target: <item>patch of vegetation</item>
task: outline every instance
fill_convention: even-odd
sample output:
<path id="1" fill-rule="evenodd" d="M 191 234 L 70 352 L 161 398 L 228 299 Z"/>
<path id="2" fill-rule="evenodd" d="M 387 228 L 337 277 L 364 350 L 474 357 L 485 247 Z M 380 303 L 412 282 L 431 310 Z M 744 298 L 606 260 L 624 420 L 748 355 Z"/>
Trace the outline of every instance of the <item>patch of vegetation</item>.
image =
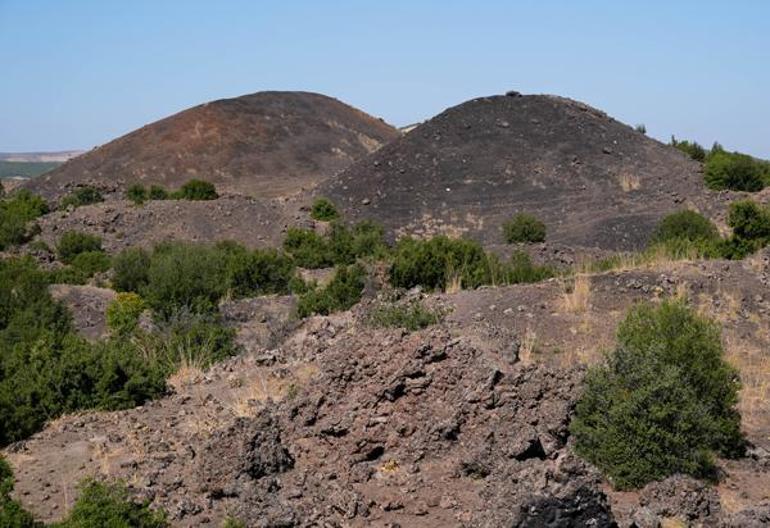
<path id="1" fill-rule="evenodd" d="M 99 190 L 90 186 L 84 186 L 78 188 L 61 199 L 59 203 L 59 209 L 66 209 L 71 206 L 74 208 L 101 202 L 103 201 L 103 196 Z"/>
<path id="2" fill-rule="evenodd" d="M 11 195 L 0 200 L 0 250 L 4 250 L 11 246 L 25 243 L 38 233 L 39 229 L 36 224 L 29 225 L 31 222 L 49 211 L 47 203 L 41 197 L 34 195 L 24 188 Z"/>
<path id="3" fill-rule="evenodd" d="M 158 317 L 165 318 L 181 310 L 189 310 L 200 313 L 213 312 L 221 298 L 227 290 L 227 272 L 221 253 L 211 246 L 179 242 L 157 245 L 150 257 L 146 284 L 137 290 Z"/>
<path id="4" fill-rule="evenodd" d="M 292 258 L 273 249 L 249 251 L 237 244 L 230 254 L 227 263 L 228 288 L 235 297 L 244 297 L 271 294 L 290 294 L 290 284 L 297 271 Z"/>
<path id="5" fill-rule="evenodd" d="M 656 227 L 651 239 L 653 243 L 657 243 L 675 239 L 684 239 L 692 242 L 703 241 L 715 241 L 719 239 L 719 234 L 717 228 L 710 220 L 699 213 L 689 210 L 683 210 L 668 215 L 662 219 Z"/>
<path id="6" fill-rule="evenodd" d="M 770 162 L 756 159 L 748 155 L 735 152 L 727 152 L 723 150 L 710 152 L 706 160 L 705 169 L 705 181 L 708 187 L 715 190 L 721 190 L 728 189 L 732 190 L 754 192 L 762 190 L 766 185 L 770 184 Z"/>
<path id="7" fill-rule="evenodd" d="M 311 210 L 311 217 L 316 220 L 321 221 L 331 221 L 338 218 L 339 214 L 336 208 L 332 202 L 326 198 L 320 197 L 314 200 Z"/>
<path id="8" fill-rule="evenodd" d="M 647 132 L 646 125 L 642 123 L 638 124 L 634 127 L 635 131 L 636 131 L 642 134 L 646 134 Z"/>
<path id="9" fill-rule="evenodd" d="M 102 251 L 87 251 L 78 254 L 72 259 L 71 264 L 72 268 L 82 273 L 87 277 L 92 277 L 94 274 L 108 271 L 111 265 L 111 261 L 108 255 Z"/>
<path id="10" fill-rule="evenodd" d="M 182 185 L 181 189 L 171 194 L 171 198 L 199 201 L 213 200 L 218 198 L 219 196 L 213 184 L 209 182 L 197 179 L 193 179 Z"/>
<path id="11" fill-rule="evenodd" d="M 722 243 L 720 248 L 722 257 L 732 259 L 741 259 L 770 244 L 770 207 L 761 205 L 749 200 L 731 203 L 728 215 L 728 225 L 733 229 L 733 235 Z"/>
<path id="12" fill-rule="evenodd" d="M 358 259 L 367 257 L 382 258 L 388 255 L 389 249 L 384 239 L 384 228 L 372 222 L 365 221 L 350 227 L 340 222 L 334 222 L 325 237 L 309 229 L 289 228 L 283 244 L 284 251 L 293 257 L 295 263 L 301 267 L 311 269 L 325 268 L 337 265 L 351 265 Z"/>
<path id="13" fill-rule="evenodd" d="M 533 215 L 525 213 L 519 213 L 512 219 L 503 225 L 504 238 L 507 243 L 533 243 L 545 241 L 546 235 L 546 228 L 545 224 Z"/>
<path id="14" fill-rule="evenodd" d="M 147 190 L 143 185 L 139 184 L 133 184 L 128 187 L 125 193 L 125 197 L 136 205 L 140 205 L 149 199 L 149 194 Z"/>
<path id="15" fill-rule="evenodd" d="M 246 528 L 246 524 L 242 521 L 230 516 L 228 516 L 224 521 L 221 528 Z"/>
<path id="16" fill-rule="evenodd" d="M 706 149 L 696 142 L 692 141 L 692 142 L 685 140 L 679 141 L 673 135 L 670 144 L 681 151 L 686 154 L 694 160 L 704 162 L 706 159 L 708 153 Z"/>
<path id="17" fill-rule="evenodd" d="M 0 455 L 0 526 L 10 528 L 35 528 L 43 525 L 34 522 L 32 515 L 23 509 L 19 502 L 13 500 L 10 495 L 14 487 L 14 476 L 10 466 L 4 458 Z"/>
<path id="18" fill-rule="evenodd" d="M 126 336 L 134 333 L 137 328 L 141 315 L 147 307 L 144 301 L 138 294 L 131 292 L 124 292 L 118 294 L 115 300 L 108 305 L 106 312 L 106 319 L 107 325 L 114 335 L 119 336 Z"/>
<path id="19" fill-rule="evenodd" d="M 334 312 L 347 310 L 360 301 L 365 284 L 366 273 L 363 267 L 358 264 L 354 265 L 337 267 L 333 278 L 325 287 L 309 289 L 299 297 L 298 306 L 298 313 L 300 317 L 306 317 L 314 314 L 327 315 Z"/>
<path id="20" fill-rule="evenodd" d="M 13 161 L 6 161 L 2 160 L 0 163 L 0 178 L 32 178 L 38 176 L 55 168 L 61 164 L 61 162 L 35 162 Z"/>
<path id="21" fill-rule="evenodd" d="M 586 389 L 578 403 L 571 427 L 578 453 L 601 469 L 618 489 L 634 488 L 676 473 L 682 473 L 701 478 L 714 476 L 714 453 L 730 457 L 741 455 L 746 447 L 740 431 L 740 417 L 735 408 L 738 398 L 737 372 L 725 361 L 718 326 L 697 314 L 681 302 L 670 301 L 656 307 L 647 304 L 634 307 L 619 328 L 617 348 L 607 356 L 604 364 L 591 368 L 586 378 Z"/>
<path id="22" fill-rule="evenodd" d="M 119 483 L 107 483 L 94 480 L 85 480 L 80 486 L 78 499 L 64 521 L 54 524 L 53 528 L 89 528 L 103 527 L 126 528 L 166 528 L 170 526 L 165 512 L 150 509 L 150 501 L 138 502 L 132 500 L 125 486 Z"/>
<path id="23" fill-rule="evenodd" d="M 414 299 L 406 303 L 398 302 L 385 303 L 375 307 L 369 314 L 369 322 L 374 326 L 383 327 L 400 328 L 410 331 L 416 331 L 438 323 L 441 319 L 443 315 L 440 311 L 431 310 L 425 307 L 419 300 Z"/>
<path id="24" fill-rule="evenodd" d="M 147 193 L 150 200 L 165 200 L 169 198 L 169 192 L 161 186 L 157 185 L 151 185 Z"/>
<path id="25" fill-rule="evenodd" d="M 389 274 L 391 283 L 394 287 L 409 288 L 420 286 L 430 291 L 444 289 L 452 285 L 459 288 L 472 289 L 485 284 L 508 284 L 524 282 L 535 282 L 551 276 L 553 272 L 548 268 L 534 265 L 526 253 L 516 252 L 509 263 L 503 263 L 496 256 L 485 253 L 480 244 L 474 241 L 462 239 L 450 239 L 444 236 L 438 236 L 428 240 L 420 240 L 408 237 L 401 239 L 395 247 Z"/>
<path id="26" fill-rule="evenodd" d="M 0 445 L 23 439 L 35 432 L 47 421 L 63 414 L 85 409 L 122 409 L 136 406 L 165 392 L 167 378 L 182 361 L 193 360 L 202 367 L 235 353 L 234 331 L 224 328 L 214 317 L 183 313 L 170 314 L 154 334 L 139 333 L 131 340 L 118 337 L 93 344 L 74 334 L 69 314 L 62 304 L 52 299 L 48 291 L 48 274 L 40 270 L 31 258 L 0 260 Z"/>
<path id="27" fill-rule="evenodd" d="M 113 259 L 112 265 L 113 269 L 112 282 L 114 289 L 120 292 L 138 292 L 147 284 L 149 279 L 148 272 L 150 264 L 150 254 L 142 248 L 128 248 L 117 254 Z"/>
<path id="28" fill-rule="evenodd" d="M 102 252 L 102 242 L 101 238 L 95 235 L 74 231 L 68 231 L 61 236 L 57 245 L 57 254 L 62 263 L 71 264 L 78 255 L 89 252 Z"/>

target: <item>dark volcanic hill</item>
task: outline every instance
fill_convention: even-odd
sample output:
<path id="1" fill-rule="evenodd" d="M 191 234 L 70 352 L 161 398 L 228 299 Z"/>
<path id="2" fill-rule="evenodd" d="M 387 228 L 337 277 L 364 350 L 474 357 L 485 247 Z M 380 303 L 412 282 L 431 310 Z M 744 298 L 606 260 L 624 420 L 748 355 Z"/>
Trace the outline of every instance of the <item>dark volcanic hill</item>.
<path id="1" fill-rule="evenodd" d="M 397 130 L 383 122 L 337 100 L 318 94 L 302 92 L 262 92 L 235 98 L 219 100 L 197 106 L 143 127 L 66 163 L 55 170 L 27 184 L 32 189 L 49 197 L 59 196 L 68 185 L 89 183 L 121 188 L 131 183 L 158 184 L 174 189 L 193 177 L 212 181 L 220 190 L 270 198 L 293 193 L 329 177 L 398 136 Z"/>
<path id="2" fill-rule="evenodd" d="M 675 149 L 662 144 L 584 104 L 555 96 L 513 94 L 475 99 L 449 109 L 322 184 L 316 192 L 332 198 L 352 219 L 371 218 L 381 222 L 396 233 L 468 235 L 488 243 L 502 242 L 501 225 L 517 212 L 532 212 L 548 225 L 550 240 L 572 245 L 631 250 L 644 243 L 653 225 L 664 213 L 691 205 L 702 207 L 706 197 L 698 166 Z"/>

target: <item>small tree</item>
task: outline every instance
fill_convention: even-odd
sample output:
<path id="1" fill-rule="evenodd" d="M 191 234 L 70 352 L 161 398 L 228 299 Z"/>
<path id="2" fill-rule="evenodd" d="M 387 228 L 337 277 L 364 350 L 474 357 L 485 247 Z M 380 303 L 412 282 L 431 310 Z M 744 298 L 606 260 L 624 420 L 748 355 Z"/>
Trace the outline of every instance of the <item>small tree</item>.
<path id="1" fill-rule="evenodd" d="M 606 359 L 605 363 L 589 370 L 585 391 L 578 403 L 571 429 L 575 437 L 577 452 L 601 469 L 618 489 L 637 487 L 675 473 L 683 473 L 706 478 L 714 473 L 713 453 L 735 457 L 743 453 L 745 445 L 740 429 L 740 417 L 736 409 L 739 385 L 736 371 L 724 361 L 719 329 L 716 324 L 699 316 L 682 302 L 665 302 L 660 307 L 644 304 L 633 308 L 618 330 L 618 346 Z"/>
<path id="2" fill-rule="evenodd" d="M 544 223 L 531 214 L 523 213 L 519 213 L 514 218 L 503 225 L 504 236 L 507 243 L 544 242 L 546 237 L 546 227 Z"/>
<path id="3" fill-rule="evenodd" d="M 66 196 L 60 201 L 59 206 L 60 209 L 65 209 L 70 206 L 78 207 L 104 201 L 103 197 L 98 189 L 90 186 L 85 186 L 77 189 Z"/>
<path id="4" fill-rule="evenodd" d="M 146 307 L 145 303 L 140 296 L 132 292 L 126 292 L 118 294 L 116 299 L 107 307 L 106 314 L 107 325 L 114 334 L 120 336 L 130 335 L 136 328 L 139 322 L 140 317 Z"/>
<path id="5" fill-rule="evenodd" d="M 652 242 L 663 242 L 675 239 L 681 239 L 693 242 L 702 241 L 713 241 L 719 239 L 719 234 L 717 228 L 709 219 L 694 211 L 688 210 L 682 210 L 668 215 L 662 219 L 656 228 L 652 236 Z"/>

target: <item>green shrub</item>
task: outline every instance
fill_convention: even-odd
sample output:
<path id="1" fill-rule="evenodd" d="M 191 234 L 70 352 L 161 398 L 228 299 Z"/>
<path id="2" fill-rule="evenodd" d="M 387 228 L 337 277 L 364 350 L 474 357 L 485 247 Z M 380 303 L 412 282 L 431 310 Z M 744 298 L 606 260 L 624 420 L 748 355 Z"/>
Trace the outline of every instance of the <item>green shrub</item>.
<path id="1" fill-rule="evenodd" d="M 219 300 L 227 290 L 227 274 L 221 254 L 213 247 L 191 243 L 175 242 L 156 247 L 151 257 L 147 274 L 147 282 L 138 292 L 159 317 L 165 318 L 180 310 L 187 309 L 197 312 L 206 312 L 215 310 Z"/>
<path id="2" fill-rule="evenodd" d="M 745 444 L 740 431 L 740 417 L 735 409 L 739 386 L 736 371 L 724 361 L 719 328 L 712 322 L 701 317 L 681 302 L 665 302 L 661 306 L 641 305 L 633 309 L 619 328 L 617 349 L 607 356 L 605 364 L 590 369 L 586 379 L 586 389 L 578 403 L 571 429 L 576 441 L 577 452 L 602 470 L 618 489 L 637 487 L 678 472 L 704 478 L 713 474 L 713 453 L 734 457 L 742 454 Z"/>
<path id="3" fill-rule="evenodd" d="M 115 290 L 123 292 L 138 292 L 147 285 L 149 278 L 148 272 L 150 264 L 150 256 L 148 252 L 140 248 L 128 248 L 117 254 L 113 259 L 112 266 L 113 270 L 112 283 Z"/>
<path id="4" fill-rule="evenodd" d="M 336 208 L 332 202 L 326 198 L 320 197 L 314 200 L 311 211 L 311 217 L 316 220 L 321 221 L 331 221 L 338 218 L 339 214 Z"/>
<path id="5" fill-rule="evenodd" d="M 194 179 L 185 183 L 182 188 L 171 196 L 175 198 L 195 201 L 212 200 L 219 198 L 213 183 L 196 179 Z"/>
<path id="6" fill-rule="evenodd" d="M 0 527 L 7 528 L 30 528 L 41 527 L 42 525 L 34 522 L 32 515 L 28 512 L 24 510 L 20 504 L 12 499 L 10 495 L 14 487 L 14 476 L 10 466 L 0 454 Z"/>
<path id="7" fill-rule="evenodd" d="M 705 162 L 708 153 L 703 147 L 696 142 L 685 141 L 679 141 L 674 137 L 672 135 L 671 145 L 683 152 L 696 161 Z"/>
<path id="8" fill-rule="evenodd" d="M 334 257 L 330 248 L 327 240 L 312 230 L 290 227 L 287 232 L 283 245 L 284 251 L 291 255 L 297 265 L 304 268 L 315 269 L 329 267 L 334 265 Z"/>
<path id="9" fill-rule="evenodd" d="M 203 367 L 236 352 L 233 330 L 224 328 L 217 319 L 184 313 L 171 313 L 161 324 L 158 333 L 137 335 L 139 341 L 118 338 L 92 343 L 74 334 L 69 314 L 62 304 L 52 299 L 48 291 L 48 275 L 40 270 L 31 258 L 0 260 L 0 446 L 23 439 L 35 432 L 47 421 L 60 415 L 85 409 L 123 409 L 133 407 L 164 393 L 166 389 L 166 379 L 184 361 L 192 361 Z"/>
<path id="10" fill-rule="evenodd" d="M 501 264 L 496 257 L 490 256 L 488 258 L 490 270 L 490 282 L 497 284 L 507 284 L 530 283 L 538 282 L 554 276 L 554 272 L 550 267 L 546 266 L 535 265 L 532 261 L 530 256 L 525 251 L 517 251 L 512 254 L 508 264 Z"/>
<path id="11" fill-rule="evenodd" d="M 288 256 L 273 249 L 252 251 L 234 252 L 228 260 L 228 267 L 227 271 L 229 288 L 236 297 L 243 297 L 270 294 L 288 294 L 290 290 L 290 283 L 295 274 L 295 266 L 293 260 Z"/>
<path id="12" fill-rule="evenodd" d="M 428 290 L 442 289 L 452 281 L 459 281 L 462 288 L 475 288 L 490 281 L 487 256 L 478 242 L 461 239 L 454 240 L 444 236 L 438 236 L 428 240 L 420 240 L 409 238 L 402 238 L 396 246 L 390 271 L 390 280 L 393 287 L 408 288 L 420 286 Z"/>
<path id="13" fill-rule="evenodd" d="M 100 527 L 123 528 L 165 528 L 170 526 L 165 511 L 155 511 L 150 508 L 150 501 L 136 502 L 131 499 L 125 486 L 118 483 L 105 483 L 94 480 L 87 480 L 80 485 L 78 498 L 69 514 L 65 520 L 56 524 L 57 528 L 95 528 Z"/>
<path id="14" fill-rule="evenodd" d="M 504 238 L 507 243 L 532 243 L 545 241 L 546 235 L 546 227 L 544 223 L 531 214 L 521 213 L 516 215 L 513 219 L 507 222 L 503 226 Z"/>
<path id="15" fill-rule="evenodd" d="M 758 160 L 748 155 L 737 153 L 731 153 L 722 150 L 711 153 L 707 158 L 705 168 L 705 182 L 709 188 L 717 190 L 728 189 L 732 190 L 754 192 L 762 190 L 770 179 L 770 163 Z"/>
<path id="16" fill-rule="evenodd" d="M 369 315 L 369 321 L 373 326 L 383 327 L 402 328 L 409 331 L 414 331 L 422 329 L 437 323 L 441 319 L 442 315 L 439 311 L 434 311 L 427 308 L 420 302 L 415 299 L 407 303 L 390 303 L 381 305 L 374 308 Z"/>
<path id="17" fill-rule="evenodd" d="M 142 185 L 137 183 L 132 185 L 128 187 L 125 194 L 126 198 L 134 203 L 134 204 L 139 205 L 143 204 L 148 198 L 148 192 L 146 188 Z"/>
<path id="18" fill-rule="evenodd" d="M 35 224 L 30 226 L 30 222 L 48 212 L 48 206 L 44 200 L 24 189 L 21 189 L 11 196 L 0 200 L 0 250 L 4 250 L 10 246 L 21 244 L 28 241 L 38 230 Z"/>
<path id="19" fill-rule="evenodd" d="M 766 243 L 770 242 L 770 209 L 766 206 L 762 206 L 753 201 L 746 200 L 731 203 L 728 214 L 728 224 L 732 229 L 735 236 L 741 239 Z"/>
<path id="20" fill-rule="evenodd" d="M 714 241 L 719 239 L 719 234 L 715 225 L 708 219 L 702 215 L 694 211 L 688 210 L 682 210 L 668 215 L 659 222 L 654 231 L 651 239 L 653 243 L 662 242 L 675 239 L 681 239 L 694 242 L 699 241 Z"/>
<path id="21" fill-rule="evenodd" d="M 364 287 L 365 271 L 359 264 L 350 266 L 337 266 L 334 277 L 324 288 L 310 290 L 301 295 L 298 302 L 298 313 L 300 317 L 306 317 L 313 314 L 327 315 L 334 312 L 347 310 L 360 301 Z"/>
<path id="22" fill-rule="evenodd" d="M 102 252 L 102 243 L 101 238 L 97 236 L 75 231 L 68 231 L 61 236 L 57 245 L 57 253 L 61 261 L 68 264 L 73 262 L 74 258 L 82 253 L 91 252 Z"/>
<path id="23" fill-rule="evenodd" d="M 221 528 L 246 528 L 246 524 L 242 521 L 230 516 L 228 516 L 224 521 Z"/>
<path id="24" fill-rule="evenodd" d="M 108 255 L 101 251 L 87 251 L 78 254 L 72 259 L 71 266 L 76 270 L 82 273 L 87 277 L 91 277 L 97 273 L 109 271 L 111 265 L 111 261 Z"/>
<path id="25" fill-rule="evenodd" d="M 162 187 L 158 185 L 151 185 L 149 191 L 149 200 L 164 200 L 168 199 L 169 195 L 168 191 Z"/>
<path id="26" fill-rule="evenodd" d="M 145 303 L 141 297 L 135 293 L 131 292 L 124 292 L 118 294 L 115 300 L 108 305 L 106 312 L 106 320 L 108 328 L 116 335 L 123 336 L 129 335 L 134 332 L 138 325 L 140 317 L 146 307 Z"/>
<path id="27" fill-rule="evenodd" d="M 647 132 L 646 125 L 642 123 L 638 124 L 634 127 L 635 131 L 636 131 L 642 134 L 646 134 Z"/>
<path id="28" fill-rule="evenodd" d="M 90 186 L 85 186 L 77 188 L 77 189 L 61 199 L 59 203 L 59 209 L 67 209 L 70 205 L 75 208 L 96 203 L 103 201 L 103 197 L 98 189 Z"/>

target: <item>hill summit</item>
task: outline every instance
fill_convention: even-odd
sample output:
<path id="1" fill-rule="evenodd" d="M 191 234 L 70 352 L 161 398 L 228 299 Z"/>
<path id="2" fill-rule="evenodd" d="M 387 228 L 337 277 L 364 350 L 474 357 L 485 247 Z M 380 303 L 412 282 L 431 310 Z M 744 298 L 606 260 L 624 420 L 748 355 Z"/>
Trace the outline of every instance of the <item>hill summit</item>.
<path id="1" fill-rule="evenodd" d="M 519 211 L 535 214 L 547 224 L 550 240 L 573 245 L 611 249 L 632 249 L 641 246 L 660 217 L 671 211 L 685 207 L 685 198 L 704 196 L 699 166 L 677 151 L 583 103 L 559 97 L 540 95 L 523 96 L 513 91 L 507 95 L 477 98 L 450 108 L 324 183 L 318 192 L 331 198 L 352 218 L 370 218 L 383 223 L 395 233 L 468 235 L 488 243 L 502 242 L 501 225 Z"/>
<path id="2" fill-rule="evenodd" d="M 383 122 L 335 99 L 315 93 L 269 91 L 202 104 L 143 127 L 78 157 L 28 184 L 34 190 L 50 197 L 58 196 L 69 186 L 86 183 L 124 188 L 133 183 L 156 184 L 175 189 L 193 177 L 213 182 L 219 190 L 269 198 L 293 193 L 333 175 L 354 161 L 372 152 L 398 136 L 397 130 Z"/>

